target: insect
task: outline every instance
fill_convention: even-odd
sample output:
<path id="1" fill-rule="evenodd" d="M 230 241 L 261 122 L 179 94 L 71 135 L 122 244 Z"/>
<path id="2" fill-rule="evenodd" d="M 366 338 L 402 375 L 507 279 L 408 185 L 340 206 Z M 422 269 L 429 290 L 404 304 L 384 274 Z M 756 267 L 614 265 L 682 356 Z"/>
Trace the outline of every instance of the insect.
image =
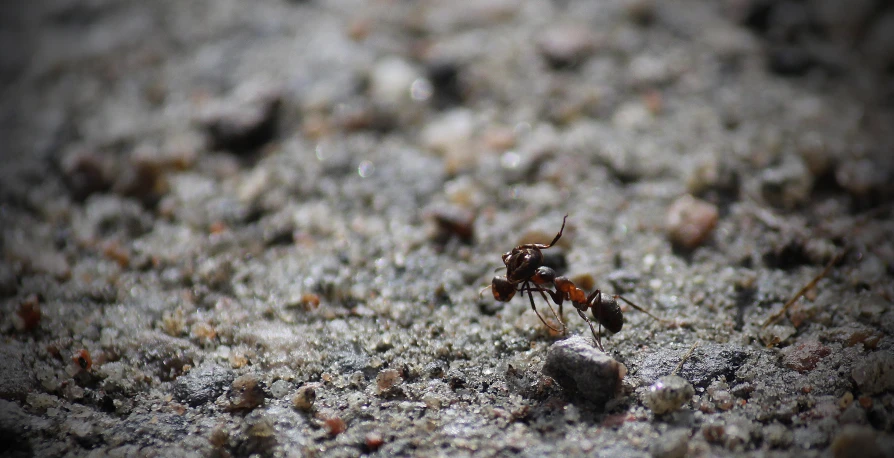
<path id="1" fill-rule="evenodd" d="M 553 292 L 541 286 L 552 282 L 552 278 L 541 277 L 538 273 L 542 271 L 543 257 L 541 250 L 547 249 L 555 245 L 562 236 L 567 218 L 565 214 L 562 226 L 552 241 L 548 244 L 539 244 L 535 243 L 519 245 L 502 255 L 502 260 L 506 268 L 506 276 L 494 276 L 490 287 L 496 300 L 502 302 L 509 302 L 517 292 L 527 292 L 532 309 L 543 324 L 553 331 L 565 333 L 566 327 L 560 316 L 556 313 L 545 294 Z M 538 292 L 546 301 L 553 314 L 562 325 L 562 330 L 557 329 L 551 325 L 541 316 L 536 307 L 533 296 L 534 291 Z M 556 273 L 547 267 L 547 273 L 551 272 L 554 279 Z"/>
<path id="2" fill-rule="evenodd" d="M 587 322 L 598 348 L 604 352 L 600 336 L 602 326 L 615 334 L 623 328 L 623 315 L 617 299 L 659 321 L 663 321 L 636 304 L 620 295 L 605 295 L 598 289 L 587 295 L 585 291 L 578 287 L 567 277 L 558 275 L 552 268 L 543 265 L 543 255 L 541 250 L 554 246 L 561 237 L 567 220 L 567 214 L 559 231 L 550 244 L 530 244 L 520 245 L 501 256 L 508 272 L 503 276 L 494 276 L 491 287 L 495 299 L 502 302 L 508 302 L 519 292 L 528 294 L 532 308 L 544 325 L 555 331 L 561 331 L 548 324 L 536 309 L 533 293 L 538 292 L 546 301 L 553 314 L 562 325 L 561 333 L 565 333 L 567 328 L 562 320 L 564 301 L 570 301 L 580 317 Z M 596 331 L 591 320 L 584 313 L 589 310 L 600 327 L 600 332 Z M 550 298 L 559 308 L 559 313 L 555 312 L 550 302 Z M 549 290 L 550 284 L 555 289 Z"/>

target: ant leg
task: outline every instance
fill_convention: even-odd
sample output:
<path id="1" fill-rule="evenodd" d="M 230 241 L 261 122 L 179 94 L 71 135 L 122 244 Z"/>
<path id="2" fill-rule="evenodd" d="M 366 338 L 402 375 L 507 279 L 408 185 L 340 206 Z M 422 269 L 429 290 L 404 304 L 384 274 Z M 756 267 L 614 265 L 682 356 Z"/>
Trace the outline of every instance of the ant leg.
<path id="1" fill-rule="evenodd" d="M 543 324 L 548 328 L 556 332 L 561 332 L 560 330 L 555 328 L 546 322 L 544 318 L 540 315 L 536 308 L 536 307 L 531 290 L 531 286 L 525 287 L 523 284 L 519 291 L 524 291 L 526 288 L 528 293 L 532 310 L 533 310 Z M 527 284 L 527 282 L 524 283 Z"/>
<path id="2" fill-rule="evenodd" d="M 486 290 L 493 287 L 492 285 L 488 285 L 480 290 L 478 296 L 480 298 L 485 290 Z"/>
<path id="3" fill-rule="evenodd" d="M 604 352 L 604 349 L 601 343 L 600 335 L 601 333 L 601 326 L 600 328 L 600 332 L 597 334 L 592 324 L 591 320 L 589 320 L 583 312 L 578 309 L 577 311 L 580 317 L 586 321 L 593 335 L 598 348 Z"/>
<path id="4" fill-rule="evenodd" d="M 560 230 L 555 237 L 549 244 L 542 248 L 548 248 L 554 245 L 561 237 L 566 223 L 567 217 L 567 213 L 563 218 L 563 223 L 560 229 Z"/>
<path id="5" fill-rule="evenodd" d="M 666 320 L 659 318 L 640 306 L 637 305 L 624 297 L 619 295 L 615 295 L 614 298 L 620 299 L 632 307 L 641 312 L 662 323 Z"/>
<path id="6" fill-rule="evenodd" d="M 599 326 L 599 336 L 601 336 L 601 332 L 603 317 L 602 318 L 603 306 L 601 295 L 601 290 L 597 289 L 587 297 L 587 304 L 593 311 Z M 579 314 L 586 319 L 586 316 L 579 310 Z M 604 351 L 600 341 L 599 346 L 600 350 Z M 592 331 L 592 323 L 590 326 Z"/>
<path id="7" fill-rule="evenodd" d="M 552 247 L 562 236 L 566 221 L 568 216 L 567 213 L 563 219 L 563 224 L 560 230 L 552 241 L 548 244 L 542 244 L 538 243 L 521 245 L 519 248 L 523 247 L 525 248 L 529 248 L 546 249 Z"/>
<path id="8" fill-rule="evenodd" d="M 567 334 L 567 327 L 562 318 L 561 313 L 561 301 L 556 302 L 560 308 L 560 313 L 556 315 L 556 312 L 553 308 L 549 301 L 544 291 L 552 293 L 550 295 L 553 299 L 553 301 L 556 301 L 556 296 L 550 291 L 538 286 L 536 289 L 541 295 L 544 299 L 553 314 L 557 319 L 562 326 L 562 334 L 565 335 Z M 529 295 L 531 291 L 529 287 Z M 561 296 L 558 297 L 561 299 Z"/>

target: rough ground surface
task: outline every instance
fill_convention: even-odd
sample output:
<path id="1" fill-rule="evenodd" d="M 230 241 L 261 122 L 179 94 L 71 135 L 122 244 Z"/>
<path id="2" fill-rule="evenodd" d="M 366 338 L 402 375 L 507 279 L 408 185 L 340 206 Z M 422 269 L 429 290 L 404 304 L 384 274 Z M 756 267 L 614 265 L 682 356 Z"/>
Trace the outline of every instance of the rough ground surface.
<path id="1" fill-rule="evenodd" d="M 891 215 L 894 9 L 885 1 L 638 0 L 580 1 L 461 0 L 457 2 L 226 0 L 59 0 L 2 6 L 0 221 L 3 260 L 0 266 L 0 444 L 2 456 L 311 456 L 401 455 L 806 456 L 890 456 L 894 446 L 894 226 Z M 522 241 L 549 241 L 567 212 L 569 225 L 549 261 L 586 289 L 625 294 L 666 321 L 626 309 L 624 329 L 602 343 L 628 370 L 619 394 L 602 411 L 540 372 L 554 340 L 521 296 L 504 305 L 479 292 L 501 265 L 500 254 Z M 694 384 L 695 396 L 682 410 L 656 417 L 642 402 L 650 382 L 671 373 L 695 342 L 698 346 L 677 373 Z M 841 252 L 841 260 L 772 327 L 760 325 Z M 589 328 L 566 306 L 568 332 L 589 338 Z"/>

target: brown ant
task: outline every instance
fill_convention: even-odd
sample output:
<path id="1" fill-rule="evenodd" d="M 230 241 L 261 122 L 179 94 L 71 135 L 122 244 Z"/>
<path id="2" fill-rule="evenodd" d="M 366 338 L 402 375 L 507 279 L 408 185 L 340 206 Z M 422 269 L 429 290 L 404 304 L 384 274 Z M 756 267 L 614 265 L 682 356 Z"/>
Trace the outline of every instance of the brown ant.
<path id="1" fill-rule="evenodd" d="M 566 214 L 561 229 L 550 244 L 530 244 L 520 245 L 501 256 L 508 272 L 505 276 L 494 276 L 491 286 L 495 300 L 506 302 L 512 299 L 517 292 L 528 293 L 532 308 L 544 325 L 555 331 L 559 331 L 548 324 L 538 312 L 533 299 L 533 291 L 539 292 L 543 296 L 551 310 L 564 328 L 560 331 L 565 334 L 566 328 L 562 320 L 564 301 L 570 300 L 578 315 L 587 322 L 598 348 L 604 352 L 600 337 L 603 326 L 614 334 L 623 328 L 623 315 L 617 299 L 659 321 L 663 321 L 621 295 L 607 296 L 598 289 L 588 295 L 565 276 L 558 276 L 552 268 L 543 265 L 543 256 L 541 250 L 552 247 L 561 238 L 567 218 Z M 584 313 L 589 309 L 601 328 L 598 334 L 591 321 Z M 549 301 L 549 297 L 560 308 L 557 315 Z M 555 291 L 543 287 L 550 284 L 554 285 Z"/>
<path id="2" fill-rule="evenodd" d="M 560 316 L 556 314 L 545 293 L 553 293 L 540 286 L 552 282 L 551 279 L 542 278 L 537 274 L 543 263 L 543 255 L 541 250 L 554 246 L 562 236 L 567 218 L 566 214 L 559 232 L 549 244 L 539 244 L 535 243 L 519 245 L 501 256 L 507 271 L 505 276 L 495 276 L 492 280 L 491 288 L 495 299 L 501 302 L 509 302 L 517 292 L 527 292 L 530 300 L 531 307 L 542 323 L 551 330 L 565 334 L 566 328 Z M 533 296 L 533 291 L 538 291 L 546 301 L 554 315 L 562 325 L 562 330 L 554 328 L 537 311 Z"/>

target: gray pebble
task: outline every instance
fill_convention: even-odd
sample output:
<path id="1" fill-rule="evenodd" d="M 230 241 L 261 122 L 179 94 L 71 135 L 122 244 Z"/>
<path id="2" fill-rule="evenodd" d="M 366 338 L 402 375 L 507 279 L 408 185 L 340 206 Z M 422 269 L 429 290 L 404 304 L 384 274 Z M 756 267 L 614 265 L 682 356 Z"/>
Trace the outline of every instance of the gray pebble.
<path id="1" fill-rule="evenodd" d="M 26 434 L 29 429 L 32 422 L 30 416 L 26 413 L 15 403 L 0 399 L 0 442 L 2 445 L 3 456 L 31 456 L 31 451 Z M 17 455 L 16 452 L 21 452 L 21 455 Z"/>
<path id="2" fill-rule="evenodd" d="M 231 370 L 215 365 L 206 365 L 195 369 L 189 373 L 177 379 L 174 385 L 174 395 L 177 400 L 185 403 L 193 407 L 201 405 L 213 400 L 222 394 L 227 386 L 234 380 L 235 376 Z"/>
<path id="3" fill-rule="evenodd" d="M 620 383 L 627 371 L 625 366 L 591 345 L 586 338 L 574 336 L 564 340 L 557 342 L 550 347 L 542 373 L 555 379 L 564 389 L 578 393 L 585 398 L 597 404 L 603 405 L 615 396 L 620 387 Z"/>
<path id="4" fill-rule="evenodd" d="M 31 370 L 22 360 L 22 355 L 17 348 L 4 346 L 0 348 L 0 365 L 2 365 L 2 369 L 0 369 L 0 398 L 9 399 L 17 399 L 24 400 L 34 384 L 34 378 Z"/>

